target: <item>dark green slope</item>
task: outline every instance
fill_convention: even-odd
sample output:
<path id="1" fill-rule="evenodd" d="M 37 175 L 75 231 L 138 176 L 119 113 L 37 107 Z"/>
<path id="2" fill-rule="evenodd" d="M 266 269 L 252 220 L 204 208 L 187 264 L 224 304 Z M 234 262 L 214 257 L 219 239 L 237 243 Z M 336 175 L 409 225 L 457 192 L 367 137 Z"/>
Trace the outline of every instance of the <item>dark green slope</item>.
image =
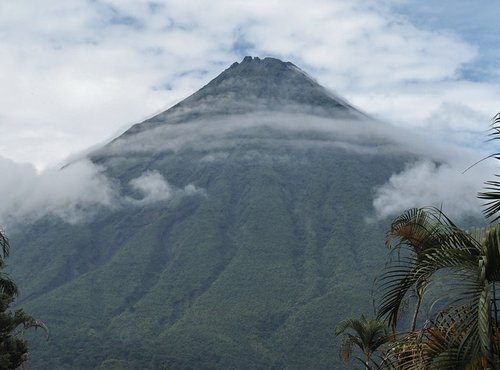
<path id="1" fill-rule="evenodd" d="M 343 368 L 338 359 L 338 343 L 333 334 L 335 325 L 343 318 L 371 311 L 370 292 L 373 278 L 384 263 L 383 235 L 386 225 L 366 220 L 372 213 L 373 188 L 387 181 L 391 174 L 402 169 L 409 156 L 397 154 L 380 144 L 385 138 L 362 143 L 369 151 L 354 150 L 344 144 L 349 140 L 332 131 L 287 129 L 281 121 L 278 129 L 269 125 L 235 126 L 225 133 L 215 129 L 192 145 L 185 145 L 174 149 L 116 151 L 112 145 L 152 129 L 138 126 L 107 148 L 95 153 L 92 158 L 103 167 L 125 197 L 140 197 L 129 187 L 129 181 L 149 171 L 158 171 L 176 190 L 191 185 L 203 190 L 146 205 L 122 203 L 114 209 L 103 209 L 88 221 L 74 225 L 51 219 L 42 220 L 12 236 L 13 255 L 10 261 L 14 276 L 22 291 L 20 303 L 29 312 L 45 321 L 52 331 L 50 341 L 33 339 L 31 367 L 38 369 L 159 369 L 163 366 L 173 369 L 306 369 Z M 304 115 L 304 127 L 317 118 Z M 371 125 L 353 118 L 352 125 Z M 207 146 L 222 138 L 227 139 L 215 147 Z M 351 144 L 360 144 L 359 138 L 351 138 Z"/>

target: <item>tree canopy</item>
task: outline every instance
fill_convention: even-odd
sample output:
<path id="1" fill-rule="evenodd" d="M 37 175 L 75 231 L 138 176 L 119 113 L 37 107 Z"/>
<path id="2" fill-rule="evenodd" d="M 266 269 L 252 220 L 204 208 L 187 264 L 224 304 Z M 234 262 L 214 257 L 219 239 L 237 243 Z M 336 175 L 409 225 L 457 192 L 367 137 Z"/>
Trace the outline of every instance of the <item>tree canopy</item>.
<path id="1" fill-rule="evenodd" d="M 18 292 L 17 286 L 3 270 L 5 267 L 5 259 L 9 254 L 10 246 L 8 240 L 2 232 L 0 232 L 0 369 L 15 369 L 22 365 L 28 358 L 28 348 L 26 340 L 22 337 L 22 333 L 26 328 L 37 327 L 44 329 L 47 333 L 47 327 L 40 321 L 35 319 L 23 311 L 23 309 L 17 309 L 14 311 L 9 310 L 9 307 L 13 302 L 17 296 Z"/>

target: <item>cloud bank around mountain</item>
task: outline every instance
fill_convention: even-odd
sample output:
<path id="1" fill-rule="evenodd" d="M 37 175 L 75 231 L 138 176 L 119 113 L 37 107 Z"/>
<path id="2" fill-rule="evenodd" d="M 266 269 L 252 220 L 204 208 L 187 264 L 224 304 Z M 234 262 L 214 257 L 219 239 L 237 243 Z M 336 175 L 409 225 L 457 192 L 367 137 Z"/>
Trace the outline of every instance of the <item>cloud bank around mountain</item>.
<path id="1" fill-rule="evenodd" d="M 0 194 L 5 195 L 0 198 L 0 224 L 4 227 L 16 227 L 17 225 L 31 223 L 46 217 L 53 217 L 68 223 L 78 223 L 90 220 L 102 209 L 115 210 L 123 207 L 146 206 L 159 202 L 167 202 L 187 196 L 205 194 L 203 189 L 190 184 L 182 188 L 177 188 L 169 184 L 167 180 L 157 171 L 149 171 L 132 180 L 126 185 L 139 196 L 135 198 L 122 194 L 117 185 L 108 178 L 100 167 L 86 159 L 82 159 L 62 168 L 51 168 L 39 172 L 30 164 L 21 164 L 0 157 L 0 172 L 2 176 L 0 183 Z"/>
<path id="2" fill-rule="evenodd" d="M 466 216 L 472 216 L 481 217 L 481 202 L 475 195 L 483 187 L 484 171 L 474 168 L 465 173 L 461 172 L 461 167 L 448 163 L 440 164 L 427 160 L 421 160 L 407 166 L 404 171 L 392 175 L 390 179 L 383 185 L 375 189 L 375 194 L 373 205 L 378 218 L 393 217 L 410 208 L 433 206 L 443 210 L 451 219 L 460 219 Z"/>
<path id="3" fill-rule="evenodd" d="M 0 183 L 0 222 L 4 225 L 10 225 L 19 222 L 33 222 L 45 216 L 54 216 L 71 223 L 80 221 L 96 211 L 100 207 L 114 207 L 116 203 L 116 192 L 112 184 L 103 174 L 99 168 L 86 159 L 67 166 L 62 169 L 48 169 L 40 173 L 30 164 L 20 164 L 0 157 L 0 172 L 2 176 Z"/>
<path id="4" fill-rule="evenodd" d="M 421 130 L 397 127 L 392 125 L 368 120 L 364 121 L 339 120 L 305 114 L 278 112 L 262 112 L 221 118 L 203 119 L 181 125 L 165 125 L 142 131 L 116 142 L 103 153 L 121 156 L 166 151 L 181 152 L 186 149 L 210 153 L 203 156 L 201 161 L 227 160 L 230 150 L 236 146 L 247 145 L 253 141 L 266 142 L 274 147 L 283 146 L 306 148 L 339 148 L 357 154 L 375 156 L 390 153 L 395 156 L 404 156 L 408 158 L 407 166 L 401 173 L 396 173 L 385 183 L 373 190 L 374 217 L 383 218 L 394 216 L 411 207 L 426 206 L 440 207 L 452 217 L 480 216 L 482 202 L 477 199 L 477 192 L 481 191 L 485 181 L 490 180 L 497 169 L 492 161 L 483 162 L 465 171 L 470 166 L 494 150 L 491 144 L 486 145 L 481 137 L 470 135 L 466 146 L 443 140 Z"/>
<path id="5" fill-rule="evenodd" d="M 446 144 L 420 132 L 371 121 L 336 120 L 304 114 L 273 112 L 228 117 L 221 119 L 203 120 L 180 125 L 166 125 L 139 133 L 117 141 L 99 154 L 111 154 L 112 161 L 125 161 L 136 154 L 143 156 L 145 152 L 173 151 L 180 153 L 185 150 L 200 152 L 199 159 L 201 163 L 211 163 L 232 160 L 230 152 L 237 146 L 254 142 L 267 143 L 273 147 L 284 146 L 303 149 L 337 148 L 360 155 L 368 155 L 376 157 L 381 153 L 408 157 L 407 167 L 399 173 L 394 173 L 386 183 L 373 190 L 373 207 L 377 218 L 391 217 L 408 208 L 422 206 L 439 206 L 451 217 L 480 216 L 481 204 L 475 196 L 485 181 L 491 178 L 496 169 L 492 162 L 484 162 L 463 173 L 465 169 L 486 154 L 454 144 Z M 0 224 L 9 226 L 18 222 L 33 222 L 46 216 L 56 217 L 67 222 L 74 223 L 89 220 L 98 210 L 134 206 L 149 206 L 159 202 L 169 202 L 187 196 L 206 195 L 204 190 L 190 184 L 180 187 L 173 186 L 159 171 L 147 171 L 125 184 L 118 185 L 106 177 L 103 168 L 84 158 L 60 169 L 53 168 L 37 172 L 33 165 L 16 163 L 0 157 L 0 170 L 4 177 L 0 185 L 0 194 L 7 194 L 0 201 Z M 249 150 L 248 156 L 238 159 L 252 162 L 261 161 L 290 161 L 292 157 L 273 158 L 256 150 Z"/>

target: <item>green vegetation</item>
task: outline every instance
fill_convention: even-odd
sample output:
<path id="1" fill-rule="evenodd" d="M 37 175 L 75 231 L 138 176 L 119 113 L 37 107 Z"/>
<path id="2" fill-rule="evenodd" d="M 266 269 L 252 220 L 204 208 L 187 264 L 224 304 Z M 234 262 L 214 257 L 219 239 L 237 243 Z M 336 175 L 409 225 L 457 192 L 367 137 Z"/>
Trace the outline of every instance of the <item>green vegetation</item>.
<path id="1" fill-rule="evenodd" d="M 361 317 L 342 322 L 335 331 L 346 339 L 342 348 L 345 360 L 359 346 L 362 366 L 400 369 L 441 368 L 450 369 L 496 367 L 500 333 L 498 326 L 495 285 L 500 277 L 500 229 L 496 225 L 486 230 L 463 231 L 437 209 L 410 209 L 391 224 L 373 218 L 373 191 L 415 158 L 385 137 L 375 135 L 380 123 L 344 119 L 364 116 L 291 66 L 273 59 L 249 60 L 234 65 L 207 86 L 169 110 L 135 126 L 108 145 L 91 154 L 91 160 L 99 166 L 125 198 L 140 198 L 129 182 L 153 170 L 162 175 L 179 196 L 149 204 L 123 201 L 110 209 L 98 209 L 93 217 L 75 225 L 47 217 L 11 234 L 15 245 L 10 273 L 23 289 L 17 303 L 50 324 L 52 335 L 49 341 L 29 336 L 33 369 L 48 369 L 342 369 L 345 365 L 336 354 L 342 338 L 333 336 L 336 324 L 346 317 Z M 7 309 L 17 291 L 6 275 L 0 275 L 0 321 L 5 320 L 4 344 L 17 355 L 5 359 L 5 367 L 15 366 L 26 359 L 25 342 L 13 333 L 19 325 L 42 325 L 19 310 L 9 314 Z M 389 226 L 388 241 L 392 259 L 375 286 L 379 305 L 376 320 L 360 316 L 371 303 L 368 291 L 385 260 L 379 244 Z M 499 183 L 492 181 L 486 197 L 493 215 L 500 208 Z M 283 109 L 285 119 L 294 118 L 287 129 L 271 111 Z M 188 195 L 175 189 L 184 189 L 191 184 L 204 191 Z M 450 297 L 430 307 L 429 301 L 445 292 Z M 316 120 L 299 112 L 306 112 L 325 118 Z M 425 311 L 431 312 L 430 319 L 424 322 Z M 8 244 L 4 241 L 4 258 Z"/>
<path id="2" fill-rule="evenodd" d="M 363 358 L 356 357 L 364 366 L 367 370 L 370 368 L 372 360 L 372 355 L 383 345 L 387 343 L 391 340 L 386 325 L 381 321 L 372 319 L 368 321 L 362 314 L 360 319 L 349 319 L 342 322 L 336 327 L 336 335 L 345 334 L 345 338 L 341 348 L 341 355 L 343 360 L 347 362 L 350 359 L 353 345 L 356 345 L 362 352 L 364 356 Z M 355 332 L 353 334 L 349 333 L 349 331 Z"/>
<path id="3" fill-rule="evenodd" d="M 274 59 L 247 59 L 233 66 L 195 94 L 165 112 L 135 126 L 108 145 L 92 153 L 89 158 L 100 167 L 122 196 L 113 209 L 96 209 L 93 217 L 74 225 L 48 216 L 10 234 L 15 247 L 10 274 L 23 290 L 16 302 L 51 325 L 51 337 L 48 341 L 29 335 L 32 369 L 54 369 L 342 369 L 345 365 L 336 354 L 342 338 L 333 336 L 336 323 L 349 316 L 358 318 L 371 303 L 368 290 L 386 259 L 379 246 L 389 222 L 373 219 L 373 191 L 415 159 L 385 134 L 380 122 L 363 122 L 364 115 L 330 93 L 293 66 Z M 395 264 L 381 281 L 382 304 L 378 320 L 347 320 L 336 332 L 347 335 L 345 354 L 350 353 L 349 343 L 361 347 L 363 367 L 376 363 L 394 366 L 414 356 L 422 337 L 411 335 L 386 336 L 386 331 L 420 327 L 435 276 L 455 268 L 446 264 L 446 257 L 456 260 L 447 249 L 445 257 L 420 234 L 419 219 L 410 215 L 390 229 L 398 242 L 392 247 Z M 423 210 L 431 227 L 439 238 L 459 236 L 467 241 L 468 263 L 484 261 L 485 280 L 469 287 L 477 288 L 472 297 L 490 294 L 489 255 L 480 254 L 485 243 L 462 233 L 429 210 Z M 172 187 L 173 199 L 148 203 L 125 201 L 142 195 L 130 186 L 130 181 L 153 171 L 162 175 Z M 401 313 L 405 299 L 415 293 L 417 305 L 407 320 Z M 191 184 L 204 191 L 191 194 L 181 191 Z M 415 226 L 411 234 L 406 233 L 407 225 Z M 478 317 L 477 326 L 484 325 L 484 318 Z M 388 330 L 380 320 L 389 320 Z"/>
<path id="4" fill-rule="evenodd" d="M 357 153 L 326 144 L 299 145 L 291 138 L 277 140 L 278 133 L 269 130 L 259 141 L 245 139 L 226 149 L 224 160 L 202 160 L 212 151 L 198 150 L 130 155 L 126 158 L 101 158 L 101 164 L 107 168 L 109 176 L 123 184 L 149 170 L 158 170 L 174 187 L 181 188 L 191 183 L 206 190 L 206 195 L 200 194 L 144 207 L 131 206 L 100 213 L 89 222 L 72 225 L 46 218 L 11 237 L 17 247 L 12 256 L 12 275 L 23 289 L 20 304 L 49 325 L 52 334 L 48 342 L 32 337 L 32 367 L 38 369 L 93 369 L 117 363 L 140 369 L 233 368 L 288 368 L 343 369 L 343 364 L 337 355 L 338 340 L 332 341 L 336 323 L 349 315 L 359 315 L 371 302 L 366 293 L 384 260 L 378 243 L 387 225 L 381 222 L 369 222 L 359 215 L 371 215 L 372 188 L 386 182 L 393 172 L 402 170 L 408 158 L 381 150 L 376 154 Z M 301 140 L 307 140 L 307 133 L 296 133 Z"/>
<path id="5" fill-rule="evenodd" d="M 490 217 L 495 216 L 493 221 L 497 221 L 500 217 L 500 181 L 491 180 L 491 181 L 486 182 L 486 187 L 485 192 L 479 193 L 479 198 L 487 200 L 486 206 L 484 211 L 485 217 Z M 490 135 L 491 140 L 500 140 L 500 112 L 493 119 Z M 494 158 L 500 161 L 500 153 L 492 153 L 488 158 Z"/>
<path id="6" fill-rule="evenodd" d="M 497 286 L 500 282 L 500 224 L 466 231 L 456 225 L 438 209 L 433 208 L 410 209 L 394 220 L 387 235 L 387 245 L 392 250 L 391 259 L 385 271 L 376 281 L 376 287 L 379 293 L 377 319 L 360 322 L 353 320 L 340 323 L 336 334 L 343 334 L 348 322 L 357 323 L 349 326 L 357 333 L 346 338 L 359 345 L 365 355 L 365 369 L 466 369 L 473 370 L 500 368 L 500 324 Z M 486 216 L 494 218 L 500 211 L 500 182 L 490 180 L 487 184 L 487 192 L 481 193 L 480 197 L 488 200 L 485 211 Z M 365 344 L 368 322 L 374 327 L 386 325 L 392 328 L 393 334 L 377 337 L 376 345 Z M 417 321 L 422 303 L 426 297 L 434 301 L 426 321 L 417 329 Z M 406 306 L 410 300 L 414 303 L 412 317 L 409 329 L 404 331 Z M 500 139 L 500 116 L 496 115 L 493 126 L 493 139 Z M 369 363 L 370 355 L 375 351 L 379 352 L 377 360 Z M 499 155 L 495 153 L 494 158 L 500 159 Z"/>
<path id="7" fill-rule="evenodd" d="M 23 330 L 33 327 L 40 327 L 46 329 L 45 325 L 39 321 L 26 314 L 22 309 L 18 309 L 13 312 L 9 310 L 9 306 L 14 300 L 18 293 L 18 290 L 16 285 L 3 270 L 5 267 L 5 259 L 9 253 L 9 243 L 4 234 L 0 232 L 0 247 L 1 251 L 0 262 L 0 369 L 16 369 L 28 360 L 28 349 L 26 340 L 23 339 L 22 334 Z"/>
<path id="8" fill-rule="evenodd" d="M 112 209 L 97 209 L 93 218 L 74 225 L 46 217 L 11 235 L 17 247 L 12 257 L 12 275 L 24 289 L 18 303 L 51 325 L 51 340 L 30 339 L 33 368 L 40 369 L 261 369 L 342 369 L 343 363 L 336 357 L 336 342 L 331 342 L 336 322 L 349 315 L 358 315 L 370 303 L 366 288 L 384 261 L 377 244 L 388 225 L 372 218 L 373 189 L 387 182 L 392 174 L 403 170 L 410 158 L 382 133 L 375 135 L 381 123 L 362 121 L 366 116 L 329 92 L 292 65 L 269 58 L 263 60 L 248 58 L 234 65 L 195 94 L 165 112 L 135 126 L 108 145 L 92 153 L 89 158 L 101 168 L 124 197 L 139 198 L 141 194 L 130 187 L 130 181 L 152 170 L 162 175 L 175 191 L 191 184 L 205 191 L 149 204 L 122 202 Z"/>
<path id="9" fill-rule="evenodd" d="M 242 140 L 224 150 L 223 160 L 204 160 L 212 151 L 195 149 L 98 159 L 110 177 L 126 190 L 128 182 L 146 171 L 157 170 L 177 189 L 192 183 L 206 192 L 142 207 L 130 206 L 99 212 L 94 219 L 73 226 L 53 219 L 42 220 L 12 236 L 18 246 L 12 257 L 12 275 L 24 289 L 19 304 L 51 325 L 52 338 L 48 341 L 30 337 L 32 356 L 31 367 L 39 369 L 102 369 L 111 368 L 156 369 L 164 367 L 172 369 L 260 368 L 273 369 L 341 369 L 345 366 L 337 354 L 342 338 L 332 340 L 336 323 L 347 317 L 359 317 L 371 303 L 368 290 L 386 260 L 379 244 L 389 225 L 363 218 L 370 215 L 373 188 L 386 182 L 393 173 L 402 170 L 410 158 L 379 149 L 365 154 L 329 145 L 299 145 L 292 141 L 295 137 L 277 138 L 277 132 L 269 131 L 259 140 Z M 384 281 L 398 291 L 404 296 L 379 297 L 387 304 L 379 319 L 393 318 L 388 327 L 402 333 L 393 347 L 385 344 L 368 360 L 397 368 L 398 361 L 412 358 L 422 339 L 411 327 L 421 328 L 433 294 L 441 294 L 441 274 L 454 270 L 453 266 L 429 268 L 416 277 L 411 278 L 411 268 L 426 262 L 432 239 L 422 236 L 421 225 L 438 238 L 457 238 L 459 228 L 433 210 L 425 209 L 403 217 L 390 228 L 394 273 L 400 267 L 407 275 L 395 275 Z M 402 314 L 406 299 L 414 300 L 414 293 L 422 297 L 421 308 L 411 309 L 407 315 Z M 477 247 L 483 243 L 471 237 L 467 241 Z M 413 225 L 413 234 L 405 234 L 408 225 Z M 472 262 L 481 255 L 475 252 L 469 256 Z"/>

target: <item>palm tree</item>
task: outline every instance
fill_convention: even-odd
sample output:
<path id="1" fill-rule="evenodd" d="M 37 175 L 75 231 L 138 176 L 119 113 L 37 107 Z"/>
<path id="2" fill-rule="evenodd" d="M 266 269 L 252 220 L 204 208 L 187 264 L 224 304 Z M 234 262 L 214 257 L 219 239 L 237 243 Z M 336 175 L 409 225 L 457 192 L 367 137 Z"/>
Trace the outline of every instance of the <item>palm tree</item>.
<path id="1" fill-rule="evenodd" d="M 342 321 L 336 328 L 336 335 L 345 335 L 345 338 L 342 344 L 340 355 L 345 362 L 349 361 L 352 353 L 352 346 L 355 345 L 362 351 L 364 358 L 356 358 L 364 364 L 366 370 L 372 369 L 371 365 L 373 353 L 377 351 L 382 345 L 390 341 L 385 323 L 379 320 L 372 319 L 368 320 L 362 314 L 360 319 L 350 319 Z"/>
<path id="2" fill-rule="evenodd" d="M 385 317 L 395 332 L 398 320 L 409 295 L 413 292 L 416 297 L 416 303 L 409 331 L 414 331 L 423 296 L 426 289 L 431 271 L 421 274 L 417 273 L 421 262 L 425 259 L 426 254 L 429 250 L 438 246 L 443 238 L 443 220 L 448 223 L 450 227 L 456 227 L 444 215 L 434 208 L 415 208 L 406 211 L 393 221 L 386 236 L 386 245 L 391 251 L 391 255 L 396 257 L 391 260 L 387 272 L 379 278 L 376 282 L 384 293 L 380 310 L 379 317 Z"/>
<path id="3" fill-rule="evenodd" d="M 403 363 L 397 368 L 418 369 L 436 368 L 463 369 L 477 369 L 496 368 L 499 364 L 500 328 L 497 320 L 496 295 L 495 285 L 500 282 L 500 225 L 466 232 L 454 225 L 440 210 L 433 208 L 410 210 L 397 219 L 399 231 L 397 235 L 403 240 L 402 245 L 412 244 L 409 253 L 397 259 L 397 263 L 389 267 L 380 280 L 384 291 L 379 312 L 379 318 L 385 318 L 391 325 L 395 325 L 402 302 L 410 288 L 422 281 L 428 282 L 438 273 L 447 275 L 452 283 L 448 289 L 453 293 L 452 286 L 459 289 L 449 302 L 440 310 L 433 317 L 419 333 L 411 332 L 407 336 L 413 338 L 405 348 L 414 347 L 413 355 L 403 357 Z M 423 239 L 423 248 L 415 249 Z M 426 236 L 412 239 L 415 234 Z"/>
<path id="4" fill-rule="evenodd" d="M 386 244 L 391 251 L 391 258 L 385 272 L 375 282 L 382 295 L 378 314 L 378 318 L 386 320 L 391 327 L 395 330 L 408 297 L 413 293 L 417 296 L 416 306 L 410 326 L 410 332 L 415 330 L 417 318 L 424 292 L 432 276 L 435 272 L 448 266 L 432 263 L 435 254 L 440 254 L 449 249 L 461 248 L 469 250 L 474 242 L 468 233 L 458 227 L 439 209 L 432 207 L 409 209 L 394 220 L 386 236 Z M 397 243 L 393 243 L 396 238 Z M 446 261 L 442 261 L 444 265 Z"/>
<path id="5" fill-rule="evenodd" d="M 0 232 L 0 329 L 0 369 L 15 369 L 22 365 L 28 358 L 28 350 L 26 341 L 20 336 L 24 330 L 32 327 L 41 328 L 48 334 L 48 330 L 44 323 L 36 319 L 25 313 L 22 309 L 18 309 L 13 312 L 8 310 L 9 306 L 15 299 L 18 293 L 17 286 L 6 273 L 2 271 L 5 266 L 5 259 L 9 254 L 10 246 L 8 240 L 2 232 Z"/>

